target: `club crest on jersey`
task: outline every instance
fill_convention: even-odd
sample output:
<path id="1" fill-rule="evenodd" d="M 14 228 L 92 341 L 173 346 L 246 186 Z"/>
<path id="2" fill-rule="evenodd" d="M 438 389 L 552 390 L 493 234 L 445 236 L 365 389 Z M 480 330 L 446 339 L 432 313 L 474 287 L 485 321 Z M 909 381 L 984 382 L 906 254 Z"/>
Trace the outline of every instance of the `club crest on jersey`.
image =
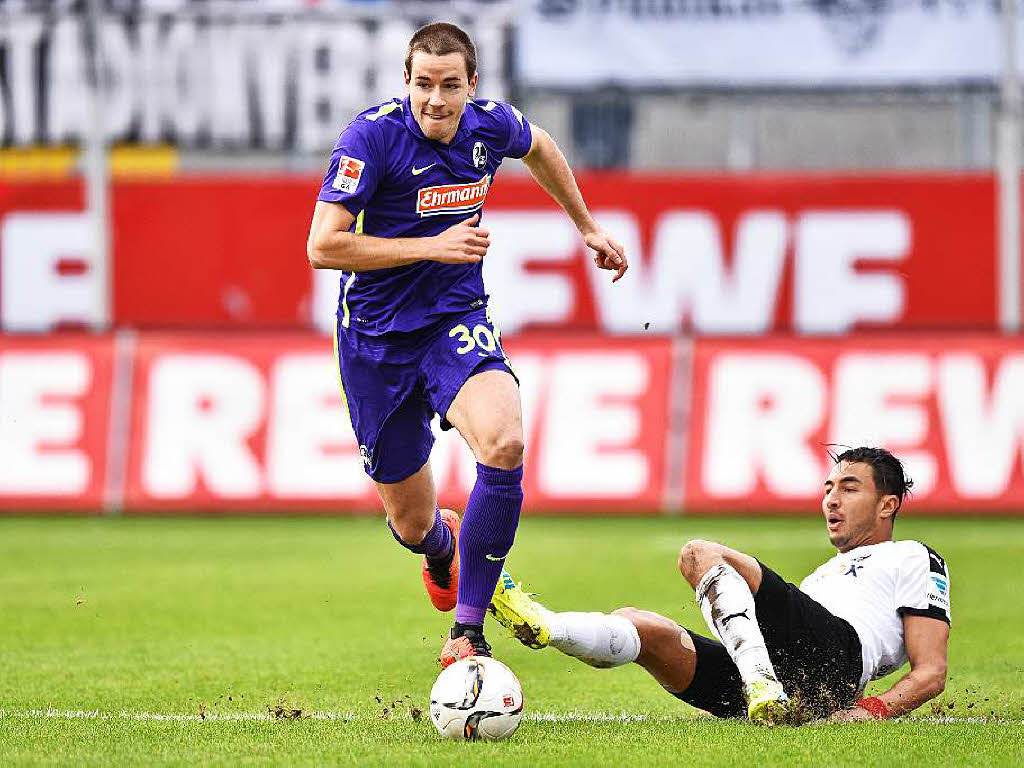
<path id="1" fill-rule="evenodd" d="M 487 149 L 483 142 L 478 141 L 474 144 L 472 157 L 474 165 L 478 170 L 482 170 L 485 168 L 487 161 Z"/>
<path id="2" fill-rule="evenodd" d="M 490 177 L 485 175 L 479 181 L 466 184 L 453 184 L 428 187 L 418 190 L 416 211 L 421 217 L 426 216 L 467 212 L 475 210 L 482 206 L 489 190 Z"/>
<path id="3" fill-rule="evenodd" d="M 341 156 L 339 159 L 339 164 L 337 173 L 332 183 L 333 189 L 348 193 L 352 193 L 356 191 L 360 179 L 365 166 L 365 162 L 348 156 Z"/>

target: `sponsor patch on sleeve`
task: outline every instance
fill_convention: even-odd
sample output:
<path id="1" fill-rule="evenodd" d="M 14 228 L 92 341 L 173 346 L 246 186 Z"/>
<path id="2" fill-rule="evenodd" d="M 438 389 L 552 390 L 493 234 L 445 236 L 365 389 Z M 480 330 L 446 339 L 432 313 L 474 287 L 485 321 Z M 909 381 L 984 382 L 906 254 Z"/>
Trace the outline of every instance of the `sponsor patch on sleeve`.
<path id="1" fill-rule="evenodd" d="M 332 188 L 336 190 L 348 193 L 352 193 L 356 191 L 363 171 L 365 166 L 365 162 L 348 156 L 341 156 L 339 159 L 339 164 L 337 173 L 332 183 Z"/>
<path id="2" fill-rule="evenodd" d="M 948 582 L 946 577 L 931 573 L 928 594 L 928 599 L 930 604 L 938 606 L 944 609 L 948 609 L 949 605 L 948 592 Z"/>

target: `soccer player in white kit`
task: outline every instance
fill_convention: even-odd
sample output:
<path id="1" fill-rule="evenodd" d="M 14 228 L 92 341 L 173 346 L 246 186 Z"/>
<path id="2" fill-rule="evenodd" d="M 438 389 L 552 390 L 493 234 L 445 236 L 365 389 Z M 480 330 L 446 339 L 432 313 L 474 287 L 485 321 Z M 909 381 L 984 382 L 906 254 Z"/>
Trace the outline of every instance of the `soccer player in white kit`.
<path id="1" fill-rule="evenodd" d="M 840 453 L 824 483 L 822 505 L 829 538 L 838 553 L 795 587 L 755 558 L 715 542 L 692 540 L 681 547 L 678 569 L 696 592 L 697 601 L 715 639 L 705 638 L 656 613 L 626 607 L 609 614 L 551 611 L 528 597 L 505 572 L 495 593 L 490 612 L 528 647 L 552 646 L 595 667 L 610 667 L 635 662 L 644 667 L 666 690 L 687 703 L 720 717 L 747 717 L 765 723 L 792 721 L 795 717 L 847 720 L 885 719 L 907 713 L 940 694 L 945 686 L 950 622 L 949 575 L 944 559 L 919 541 L 893 541 L 893 522 L 912 484 L 898 459 L 884 449 L 861 447 Z M 880 695 L 861 699 L 866 684 L 903 666 L 909 660 L 911 670 Z"/>

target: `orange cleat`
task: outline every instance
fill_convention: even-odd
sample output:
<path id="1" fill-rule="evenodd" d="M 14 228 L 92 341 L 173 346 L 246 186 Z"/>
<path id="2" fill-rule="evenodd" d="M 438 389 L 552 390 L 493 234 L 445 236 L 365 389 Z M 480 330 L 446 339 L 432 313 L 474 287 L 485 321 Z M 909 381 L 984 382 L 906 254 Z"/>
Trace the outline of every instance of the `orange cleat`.
<path id="1" fill-rule="evenodd" d="M 448 509 L 442 509 L 440 514 L 443 522 L 451 532 L 453 540 L 453 555 L 450 563 L 437 562 L 424 558 L 422 569 L 422 578 L 432 604 L 439 611 L 448 612 L 455 608 L 457 599 L 459 568 L 458 547 L 458 536 L 460 528 L 460 519 L 457 513 Z"/>
<path id="2" fill-rule="evenodd" d="M 482 632 L 470 626 L 462 626 L 457 624 L 452 630 L 450 635 L 446 640 L 440 654 L 439 659 L 442 668 L 446 668 L 457 661 L 473 656 L 491 656 L 491 647 L 486 641 Z"/>

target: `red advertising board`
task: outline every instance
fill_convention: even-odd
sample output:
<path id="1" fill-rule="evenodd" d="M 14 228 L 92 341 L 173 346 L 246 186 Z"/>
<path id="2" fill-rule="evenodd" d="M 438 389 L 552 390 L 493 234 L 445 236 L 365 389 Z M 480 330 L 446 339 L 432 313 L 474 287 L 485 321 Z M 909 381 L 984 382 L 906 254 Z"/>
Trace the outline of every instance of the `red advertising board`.
<path id="1" fill-rule="evenodd" d="M 902 458 L 915 482 L 912 510 L 1017 514 L 1024 509 L 1024 341 L 988 334 L 904 335 L 862 334 L 839 338 L 803 339 L 790 336 L 690 340 L 660 336 L 619 339 L 591 335 L 533 334 L 505 340 L 521 383 L 527 455 L 524 485 L 527 512 L 651 513 L 672 506 L 707 512 L 816 510 L 831 446 L 884 445 Z M 45 337 L 0 337 L 0 511 L 57 510 L 342 512 L 380 509 L 338 394 L 329 339 L 312 333 L 120 334 L 111 338 L 68 334 Z M 440 433 L 430 461 L 444 503 L 461 509 L 475 479 L 475 460 L 456 433 Z"/>
<path id="2" fill-rule="evenodd" d="M 581 185 L 600 222 L 624 244 L 631 259 L 630 273 L 614 285 L 593 267 L 577 236 L 560 213 L 541 214 L 554 207 L 530 180 L 499 181 L 487 209 L 492 238 L 492 286 L 500 314 L 505 303 L 532 298 L 525 310 L 505 310 L 499 322 L 509 330 L 538 325 L 573 326 L 627 333 L 689 329 L 699 334 L 749 334 L 783 330 L 812 334 L 831 334 L 866 328 L 907 328 L 993 327 L 997 318 L 994 186 L 991 175 L 914 174 L 910 175 L 660 176 L 602 174 L 583 177 Z"/>
<path id="3" fill-rule="evenodd" d="M 114 345 L 110 337 L 100 338 L 70 334 L 44 338 L 0 336 L 0 510 L 27 509 L 97 511 L 105 505 L 111 416 Z"/>
<path id="4" fill-rule="evenodd" d="M 580 184 L 600 223 L 624 244 L 632 262 L 629 273 L 613 286 L 607 273 L 596 270 L 571 223 L 532 179 L 503 173 L 488 192 L 485 215 L 493 244 L 483 266 L 498 321 L 507 334 L 540 327 L 618 333 L 691 331 L 707 335 L 754 334 L 788 329 L 801 334 L 834 334 L 863 329 L 994 329 L 998 318 L 994 180 L 990 174 L 697 176 L 608 173 L 581 175 Z M 113 319 L 122 326 L 328 328 L 338 289 L 337 273 L 309 269 L 304 246 L 319 182 L 316 176 L 190 176 L 160 181 L 117 180 L 113 186 Z M 82 210 L 79 184 L 70 181 L 0 186 L 0 261 L 6 281 L 23 281 L 34 293 L 47 288 L 33 258 L 20 258 L 25 248 L 34 250 L 32 231 L 52 249 L 71 248 L 82 239 L 71 223 L 28 214 L 66 215 Z M 57 223 L 67 242 L 53 238 Z M 0 302 L 6 328 L 14 327 Z"/>
<path id="5" fill-rule="evenodd" d="M 285 179 L 244 176 L 235 178 L 187 177 L 170 181 L 122 181 L 115 183 L 112 197 L 114 226 L 114 318 L 118 324 L 145 326 L 209 327 L 213 326 L 309 328 L 312 273 L 306 257 L 305 246 L 318 186 L 318 180 L 299 176 Z"/>
<path id="6" fill-rule="evenodd" d="M 373 486 L 363 471 L 359 451 L 339 395 L 330 341 L 312 334 L 220 336 L 151 334 L 140 337 L 136 354 L 132 423 L 125 501 L 127 509 L 321 510 L 330 511 L 377 509 L 379 505 Z M 664 430 L 669 394 L 670 341 L 663 338 L 609 341 L 598 338 L 536 337 L 508 341 L 506 345 L 521 380 L 527 459 L 524 486 L 528 511 L 600 510 L 653 512 L 659 508 L 665 475 Z M 462 507 L 475 479 L 475 460 L 455 432 L 440 434 L 431 459 L 443 502 Z"/>
<path id="7" fill-rule="evenodd" d="M 1014 512 L 1024 509 L 1024 341 L 988 335 L 965 334 L 926 338 L 905 336 L 862 336 L 831 340 L 779 338 L 734 340 L 696 340 L 693 353 L 691 413 L 685 491 L 687 509 L 709 511 L 816 509 L 830 460 L 827 451 L 860 445 L 884 445 L 902 458 L 914 482 L 913 508 L 968 513 L 980 510 Z"/>

